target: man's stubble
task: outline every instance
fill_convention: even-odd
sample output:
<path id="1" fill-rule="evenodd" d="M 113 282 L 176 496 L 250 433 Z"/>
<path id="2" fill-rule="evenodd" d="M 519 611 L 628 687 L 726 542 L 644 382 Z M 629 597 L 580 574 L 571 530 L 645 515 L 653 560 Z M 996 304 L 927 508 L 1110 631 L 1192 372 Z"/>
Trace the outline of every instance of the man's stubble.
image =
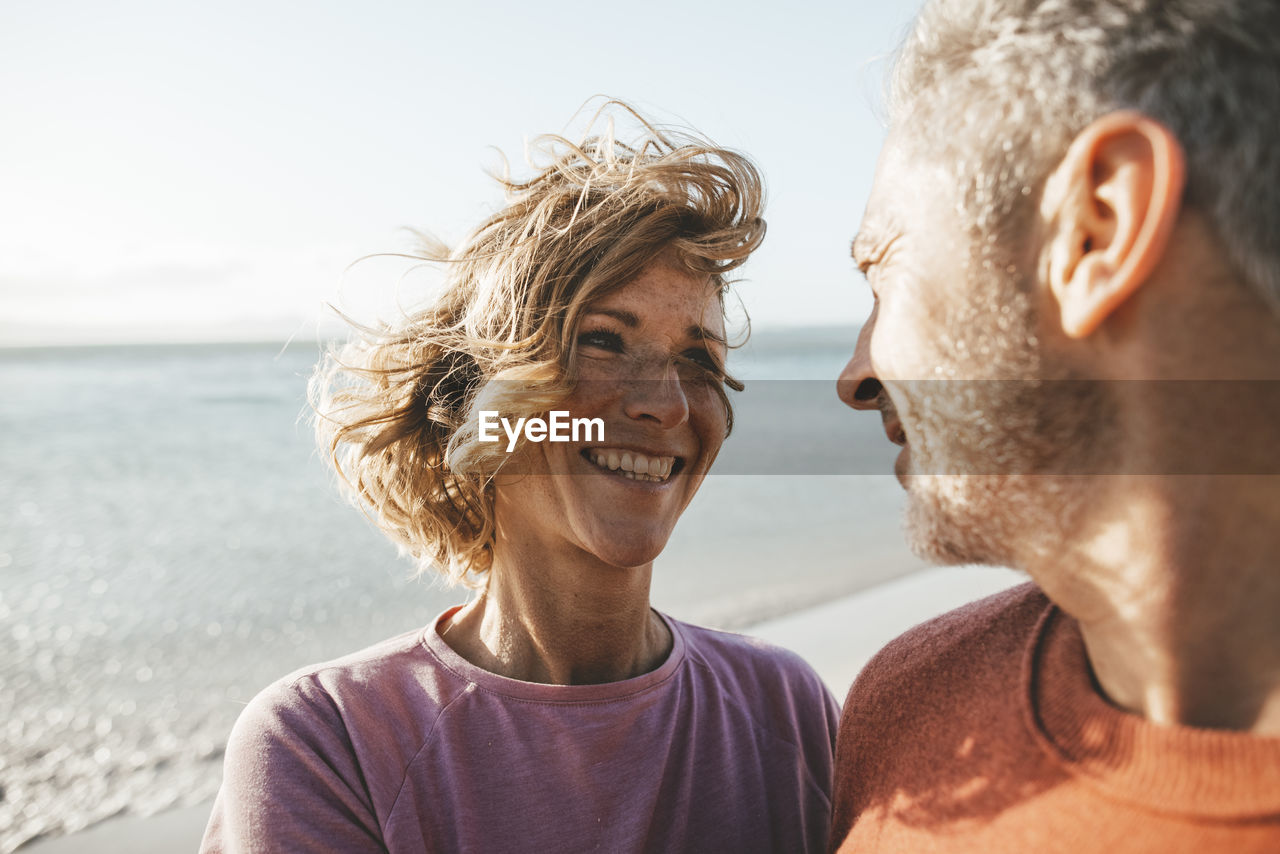
<path id="1" fill-rule="evenodd" d="M 903 421 L 912 443 L 912 463 L 904 481 L 909 496 L 905 525 L 911 549 L 924 560 L 944 564 L 994 564 L 1023 568 L 1040 557 L 1062 554 L 1082 525 L 1090 484 L 1111 452 L 1114 437 L 1105 384 L 1082 381 L 1068 365 L 1043 347 L 1029 277 L 1002 264 L 997 275 L 989 272 L 945 312 L 945 330 L 939 337 L 938 357 L 946 378 L 898 385 L 909 401 Z"/>

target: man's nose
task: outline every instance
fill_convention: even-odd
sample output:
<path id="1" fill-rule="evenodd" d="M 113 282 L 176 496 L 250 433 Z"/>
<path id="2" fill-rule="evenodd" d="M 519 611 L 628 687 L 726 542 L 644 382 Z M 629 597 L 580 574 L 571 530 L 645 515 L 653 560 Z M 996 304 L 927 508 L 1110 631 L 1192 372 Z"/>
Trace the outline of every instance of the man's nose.
<path id="1" fill-rule="evenodd" d="M 837 381 L 837 393 L 841 400 L 852 408 L 863 410 L 872 410 L 878 408 L 883 389 L 871 363 L 870 354 L 870 340 L 875 318 L 875 309 L 860 331 L 853 355 L 842 371 Z"/>
<path id="2" fill-rule="evenodd" d="M 669 360 L 660 374 L 649 374 L 646 378 L 635 379 L 627 383 L 624 413 L 630 418 L 655 422 L 664 429 L 669 429 L 685 422 L 689 417 L 688 400 L 681 382 L 675 362 Z"/>

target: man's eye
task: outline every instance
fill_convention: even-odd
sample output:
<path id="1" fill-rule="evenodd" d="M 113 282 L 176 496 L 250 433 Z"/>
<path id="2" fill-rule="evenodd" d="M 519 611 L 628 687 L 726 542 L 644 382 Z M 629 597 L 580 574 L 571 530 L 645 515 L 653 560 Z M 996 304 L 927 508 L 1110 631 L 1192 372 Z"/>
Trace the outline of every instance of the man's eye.
<path id="1" fill-rule="evenodd" d="M 586 346 L 606 350 L 612 352 L 622 352 L 623 344 L 621 336 L 614 332 L 603 330 L 582 332 L 577 338 L 579 346 Z"/>

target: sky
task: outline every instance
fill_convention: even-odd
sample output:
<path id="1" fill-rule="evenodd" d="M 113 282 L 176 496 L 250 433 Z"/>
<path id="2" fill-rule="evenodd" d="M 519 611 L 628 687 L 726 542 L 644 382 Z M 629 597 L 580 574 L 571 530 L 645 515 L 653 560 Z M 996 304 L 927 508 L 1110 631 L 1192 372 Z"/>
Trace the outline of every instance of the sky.
<path id="1" fill-rule="evenodd" d="M 621 97 L 658 122 L 690 127 L 755 159 L 766 179 L 768 237 L 745 267 L 737 291 L 756 328 L 861 322 L 871 305 L 847 252 L 866 200 L 884 131 L 880 107 L 883 76 L 915 5 L 853 0 L 827 3 L 653 2 L 647 4 L 474 2 L 127 2 L 109 3 L 6 0 L 0 23 L 0 345 L 309 338 L 338 329 L 328 304 L 368 323 L 427 297 L 434 281 L 390 258 L 351 264 L 366 255 L 412 249 L 411 229 L 425 229 L 455 243 L 503 202 L 501 190 L 485 173 L 507 156 L 519 175 L 526 139 L 581 126 L 580 108 L 594 95 Z"/>

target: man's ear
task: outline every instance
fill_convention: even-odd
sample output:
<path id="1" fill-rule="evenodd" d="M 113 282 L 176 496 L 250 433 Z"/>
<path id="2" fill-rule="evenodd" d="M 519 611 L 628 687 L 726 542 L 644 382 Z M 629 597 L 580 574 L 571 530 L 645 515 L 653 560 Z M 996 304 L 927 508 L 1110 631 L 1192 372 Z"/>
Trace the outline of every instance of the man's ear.
<path id="1" fill-rule="evenodd" d="M 1059 305 L 1062 329 L 1067 336 L 1080 339 L 1089 335 L 1149 277 L 1164 253 L 1180 211 L 1185 175 L 1185 156 L 1179 142 L 1166 127 L 1141 113 L 1122 111 L 1106 115 L 1090 124 L 1074 139 L 1065 156 L 1047 182 L 1041 212 L 1048 225 L 1041 268 Z"/>

